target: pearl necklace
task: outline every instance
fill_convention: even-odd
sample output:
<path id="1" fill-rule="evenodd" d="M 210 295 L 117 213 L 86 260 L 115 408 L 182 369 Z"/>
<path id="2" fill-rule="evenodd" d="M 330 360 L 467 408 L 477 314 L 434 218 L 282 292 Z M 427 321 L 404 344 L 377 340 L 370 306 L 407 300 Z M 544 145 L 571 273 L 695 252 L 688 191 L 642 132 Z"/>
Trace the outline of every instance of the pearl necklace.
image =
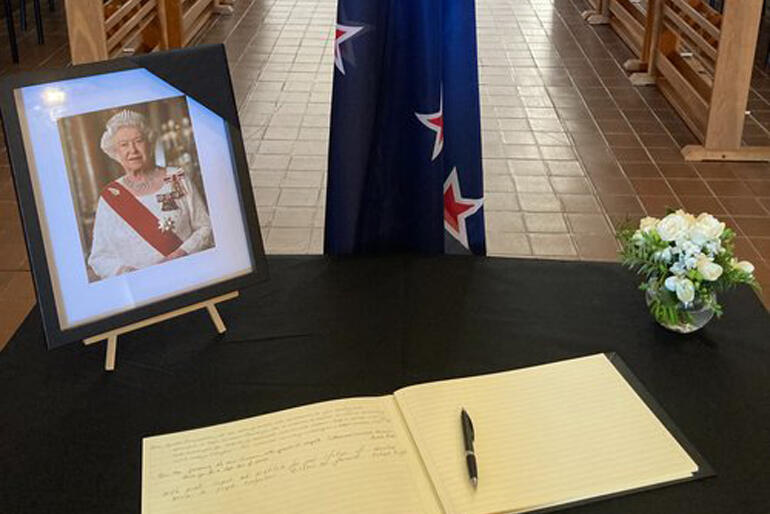
<path id="1" fill-rule="evenodd" d="M 153 187 L 155 170 L 147 176 L 140 179 L 136 179 L 127 175 L 124 178 L 126 185 L 131 189 L 135 191 L 140 194 L 143 194 L 147 192 Z"/>

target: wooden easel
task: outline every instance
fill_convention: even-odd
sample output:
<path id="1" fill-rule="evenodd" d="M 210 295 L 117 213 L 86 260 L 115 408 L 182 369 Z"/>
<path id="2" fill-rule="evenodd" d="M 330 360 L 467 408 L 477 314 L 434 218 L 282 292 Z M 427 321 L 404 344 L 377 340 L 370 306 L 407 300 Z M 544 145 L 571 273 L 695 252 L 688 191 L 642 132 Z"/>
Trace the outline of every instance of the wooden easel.
<path id="1" fill-rule="evenodd" d="M 216 308 L 216 304 L 222 302 L 239 297 L 239 291 L 235 291 L 201 302 L 156 316 L 100 334 L 82 340 L 85 346 L 105 340 L 107 341 L 105 364 L 105 371 L 114 371 L 118 336 L 151 325 L 185 314 L 204 308 L 207 310 L 216 328 L 218 333 L 222 334 L 227 330 Z"/>

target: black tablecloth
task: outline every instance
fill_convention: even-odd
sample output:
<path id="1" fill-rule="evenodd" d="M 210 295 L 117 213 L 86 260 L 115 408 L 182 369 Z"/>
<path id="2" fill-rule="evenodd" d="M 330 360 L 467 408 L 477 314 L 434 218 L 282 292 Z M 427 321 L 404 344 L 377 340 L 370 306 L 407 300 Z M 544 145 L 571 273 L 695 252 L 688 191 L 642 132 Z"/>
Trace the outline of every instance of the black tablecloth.
<path id="1" fill-rule="evenodd" d="M 574 508 L 570 512 L 625 513 L 770 513 L 770 318 L 752 292 L 743 289 L 725 296 L 727 315 L 693 336 L 677 336 L 657 326 L 648 316 L 634 276 L 613 264 L 474 258 L 390 257 L 336 260 L 320 257 L 270 258 L 271 281 L 242 292 L 242 297 L 219 307 L 230 331 L 219 337 L 204 310 L 119 338 L 116 372 L 103 372 L 104 345 L 84 346 L 77 344 L 46 352 L 37 309 L 27 319 L 0 357 L 0 512 L 138 513 L 141 487 L 141 439 L 145 436 L 198 427 L 333 398 L 387 394 L 413 383 L 506 370 L 605 351 L 616 351 L 711 465 L 718 476 Z"/>

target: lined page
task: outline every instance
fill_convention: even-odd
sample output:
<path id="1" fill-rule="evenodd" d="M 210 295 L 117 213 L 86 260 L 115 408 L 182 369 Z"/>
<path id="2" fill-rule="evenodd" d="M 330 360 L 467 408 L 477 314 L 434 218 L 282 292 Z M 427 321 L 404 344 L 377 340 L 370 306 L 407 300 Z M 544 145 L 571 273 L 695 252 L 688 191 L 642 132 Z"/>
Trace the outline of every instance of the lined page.
<path id="1" fill-rule="evenodd" d="M 358 398 L 326 402 L 200 429 L 146 438 L 143 443 L 142 511 L 146 514 L 199 513 L 344 513 L 441 512 L 437 500 L 392 396 L 374 398 Z"/>
<path id="2" fill-rule="evenodd" d="M 698 469 L 696 464 L 604 355 L 592 356 L 496 374 L 417 385 L 397 391 L 395 397 L 447 513 L 480 514 L 503 512 L 523 512 L 691 476 Z M 460 421 L 461 407 L 465 407 L 472 419 L 475 431 L 475 448 L 479 470 L 478 488 L 474 492 L 467 474 Z"/>

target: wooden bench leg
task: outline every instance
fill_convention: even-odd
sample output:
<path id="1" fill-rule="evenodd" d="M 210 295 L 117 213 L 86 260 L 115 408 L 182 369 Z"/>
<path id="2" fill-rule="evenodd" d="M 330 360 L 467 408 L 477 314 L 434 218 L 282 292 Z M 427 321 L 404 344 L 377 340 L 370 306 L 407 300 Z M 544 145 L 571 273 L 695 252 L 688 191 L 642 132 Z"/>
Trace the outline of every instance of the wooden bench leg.
<path id="1" fill-rule="evenodd" d="M 4 8 L 9 42 L 11 49 L 12 61 L 17 64 L 19 63 L 18 43 L 17 43 L 12 9 L 11 0 L 4 0 Z"/>

